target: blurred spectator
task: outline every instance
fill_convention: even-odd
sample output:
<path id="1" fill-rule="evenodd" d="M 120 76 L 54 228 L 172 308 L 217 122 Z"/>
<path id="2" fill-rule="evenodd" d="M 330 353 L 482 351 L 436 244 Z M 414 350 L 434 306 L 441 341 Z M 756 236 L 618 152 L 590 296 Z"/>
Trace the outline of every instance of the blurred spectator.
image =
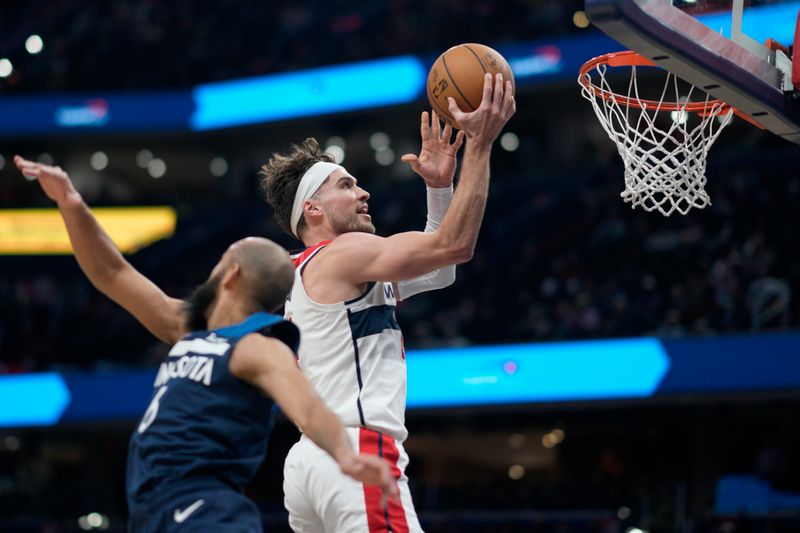
<path id="1" fill-rule="evenodd" d="M 583 4 L 578 0 L 561 1 L 525 0 L 464 2 L 457 0 L 389 0 L 325 2 L 318 0 L 296 3 L 229 0 L 201 3 L 186 0 L 116 0 L 89 4 L 75 0 L 38 0 L 4 3 L 0 20 L 0 56 L 9 58 L 15 66 L 15 75 L 0 82 L 0 92 L 24 92 L 185 88 L 200 83 L 406 54 L 434 56 L 461 42 L 480 42 L 492 45 L 529 40 L 577 31 L 571 17 Z M 32 56 L 25 51 L 25 40 L 34 33 L 44 41 L 43 52 Z"/>
<path id="2" fill-rule="evenodd" d="M 489 208 L 474 260 L 459 267 L 455 287 L 402 301 L 398 315 L 406 331 L 406 346 L 415 348 L 647 335 L 673 336 L 787 329 L 800 325 L 796 301 L 800 274 L 794 262 L 794 235 L 785 229 L 800 224 L 793 206 L 799 195 L 792 172 L 772 175 L 767 181 L 740 172 L 730 185 L 711 175 L 713 205 L 702 212 L 667 219 L 656 214 L 626 209 L 616 197 L 617 181 L 607 184 L 603 172 L 576 187 L 546 186 L 517 177 L 497 178 L 491 204 L 508 209 Z M 147 333 L 85 282 L 74 265 L 64 270 L 62 260 L 41 259 L 23 274 L 7 274 L 0 283 L 0 351 L 0 371 L 18 372 L 58 365 L 90 366 L 98 362 L 127 365 L 156 362 L 162 353 Z M 259 200 L 253 200 L 228 211 L 216 209 L 212 218 L 200 212 L 175 237 L 132 256 L 177 297 L 202 281 L 202 264 L 212 262 L 228 241 L 253 232 L 252 221 L 270 216 Z M 408 221 L 424 220 L 424 203 L 407 200 L 420 189 L 415 182 L 375 188 L 372 199 L 378 227 L 384 234 L 404 230 Z M 286 242 L 273 224 L 254 229 Z M 514 206 L 525 206 L 525 221 Z"/>

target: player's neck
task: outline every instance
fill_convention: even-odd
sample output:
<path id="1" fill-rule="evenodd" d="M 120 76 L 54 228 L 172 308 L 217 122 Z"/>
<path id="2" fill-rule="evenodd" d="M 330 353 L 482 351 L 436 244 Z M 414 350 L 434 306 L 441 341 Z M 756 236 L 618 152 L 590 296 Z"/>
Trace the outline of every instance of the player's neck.
<path id="1" fill-rule="evenodd" d="M 216 329 L 240 323 L 250 315 L 252 314 L 252 311 L 246 308 L 239 302 L 229 299 L 225 299 L 215 304 L 208 318 L 207 322 L 209 330 Z"/>
<path id="2" fill-rule="evenodd" d="M 308 228 L 303 234 L 302 239 L 304 246 L 309 247 L 323 241 L 329 241 L 335 239 L 338 235 L 332 229 L 325 227 L 319 227 L 315 228 Z"/>

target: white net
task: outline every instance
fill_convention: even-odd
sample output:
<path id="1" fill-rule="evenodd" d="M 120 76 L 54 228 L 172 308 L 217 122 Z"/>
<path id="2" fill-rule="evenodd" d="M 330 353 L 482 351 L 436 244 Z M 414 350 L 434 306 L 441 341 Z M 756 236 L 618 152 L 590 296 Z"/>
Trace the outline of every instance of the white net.
<path id="1" fill-rule="evenodd" d="M 703 208 L 711 203 L 705 188 L 706 159 L 709 149 L 725 126 L 731 121 L 733 110 L 722 102 L 705 96 L 705 101 L 692 103 L 693 85 L 680 94 L 678 79 L 668 71 L 664 88 L 658 100 L 640 99 L 637 78 L 637 66 L 630 66 L 631 76 L 626 95 L 613 91 L 606 77 L 607 64 L 599 64 L 595 69 L 581 76 L 582 96 L 591 102 L 603 128 L 616 145 L 625 167 L 625 189 L 620 196 L 634 208 L 640 206 L 647 211 L 657 210 L 667 217 L 676 211 L 684 215 L 692 208 Z"/>

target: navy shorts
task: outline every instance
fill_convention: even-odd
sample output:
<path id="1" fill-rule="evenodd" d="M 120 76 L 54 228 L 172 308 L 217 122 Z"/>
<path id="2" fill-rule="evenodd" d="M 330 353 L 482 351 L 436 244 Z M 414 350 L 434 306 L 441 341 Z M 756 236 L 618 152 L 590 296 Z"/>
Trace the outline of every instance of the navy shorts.
<path id="1" fill-rule="evenodd" d="M 129 533 L 185 532 L 244 533 L 263 533 L 260 514 L 254 503 L 244 495 L 234 490 L 214 488 L 192 490 L 188 492 L 181 492 L 177 495 L 159 495 L 156 502 L 131 505 L 128 526 Z"/>

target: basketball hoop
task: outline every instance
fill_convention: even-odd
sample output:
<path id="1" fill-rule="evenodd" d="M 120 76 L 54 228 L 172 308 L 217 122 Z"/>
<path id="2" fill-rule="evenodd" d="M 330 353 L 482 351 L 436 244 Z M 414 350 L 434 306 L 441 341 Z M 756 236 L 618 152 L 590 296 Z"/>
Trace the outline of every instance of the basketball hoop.
<path id="1" fill-rule="evenodd" d="M 582 88 L 582 96 L 591 102 L 603 128 L 616 145 L 625 165 L 625 189 L 620 196 L 633 207 L 640 206 L 647 211 L 657 210 L 667 217 L 675 211 L 685 215 L 691 208 L 703 208 L 711 203 L 705 188 L 706 182 L 705 171 L 708 151 L 723 129 L 731 120 L 734 113 L 741 116 L 736 110 L 724 102 L 705 95 L 701 101 L 690 101 L 696 87 L 692 86 L 682 96 L 679 92 L 678 79 L 668 71 L 665 85 L 658 100 L 640 99 L 636 67 L 659 67 L 633 50 L 607 54 L 591 59 L 581 67 L 578 81 Z M 614 91 L 605 76 L 609 67 L 630 67 L 631 75 L 626 94 Z"/>

